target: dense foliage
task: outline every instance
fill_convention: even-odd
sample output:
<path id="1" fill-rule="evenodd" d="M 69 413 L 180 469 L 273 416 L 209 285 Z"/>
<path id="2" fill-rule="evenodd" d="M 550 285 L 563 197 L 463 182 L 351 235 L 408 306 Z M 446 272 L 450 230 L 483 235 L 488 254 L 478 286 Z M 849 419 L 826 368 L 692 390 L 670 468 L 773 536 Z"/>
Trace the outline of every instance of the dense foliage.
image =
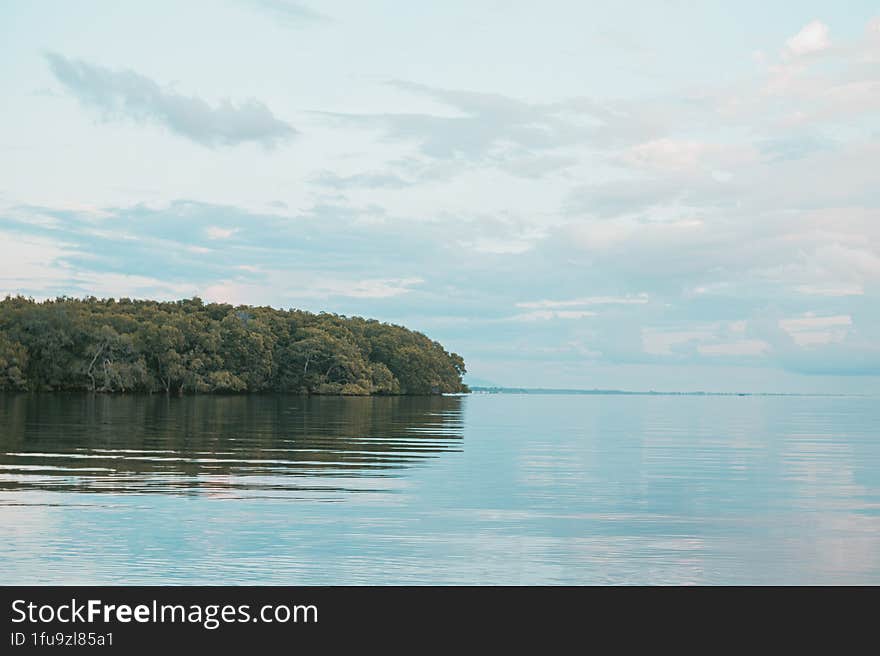
<path id="1" fill-rule="evenodd" d="M 165 302 L 87 298 L 82 300 L 67 298 L 38 302 L 18 296 L 0 301 L 0 390 L 85 390 L 111 392 L 149 392 L 182 393 L 279 391 L 312 394 L 425 394 L 467 391 L 460 378 L 465 373 L 464 359 L 421 334 L 402 327 L 356 317 L 223 304 L 205 304 L 199 299 Z"/>

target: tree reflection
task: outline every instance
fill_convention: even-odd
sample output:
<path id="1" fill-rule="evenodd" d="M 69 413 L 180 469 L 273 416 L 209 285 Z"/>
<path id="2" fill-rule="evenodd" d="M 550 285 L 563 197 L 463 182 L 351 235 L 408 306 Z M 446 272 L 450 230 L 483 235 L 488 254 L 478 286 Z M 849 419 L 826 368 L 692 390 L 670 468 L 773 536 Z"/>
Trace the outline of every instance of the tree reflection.
<path id="1" fill-rule="evenodd" d="M 38 489 L 64 491 L 148 493 L 215 493 L 225 490 L 351 489 L 357 479 L 394 476 L 415 463 L 460 448 L 463 399 L 455 396 L 413 397 L 309 397 L 278 395 L 166 397 L 50 394 L 0 395 L 0 490 Z M 358 489 L 370 489 L 365 479 Z"/>

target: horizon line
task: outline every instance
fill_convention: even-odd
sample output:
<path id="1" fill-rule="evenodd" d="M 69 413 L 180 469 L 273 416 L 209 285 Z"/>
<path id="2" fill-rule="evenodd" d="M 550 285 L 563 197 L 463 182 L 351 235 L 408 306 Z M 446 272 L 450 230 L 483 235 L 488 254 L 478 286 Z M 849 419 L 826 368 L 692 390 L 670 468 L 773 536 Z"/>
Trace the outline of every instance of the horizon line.
<path id="1" fill-rule="evenodd" d="M 556 394 L 605 395 L 678 396 L 776 396 L 809 397 L 815 396 L 824 397 L 873 397 L 878 395 L 873 393 L 842 393 L 820 392 L 768 392 L 740 391 L 736 392 L 704 391 L 699 390 L 693 391 L 653 390 L 643 391 L 595 388 L 591 389 L 572 388 L 530 387 L 488 385 L 468 385 L 470 392 L 487 393 Z"/>

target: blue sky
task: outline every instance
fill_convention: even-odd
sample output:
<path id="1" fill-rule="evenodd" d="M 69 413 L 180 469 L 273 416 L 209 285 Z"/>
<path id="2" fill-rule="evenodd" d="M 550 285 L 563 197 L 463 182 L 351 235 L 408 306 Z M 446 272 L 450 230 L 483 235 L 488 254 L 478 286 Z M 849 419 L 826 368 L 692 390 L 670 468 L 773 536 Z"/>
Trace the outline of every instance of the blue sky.
<path id="1" fill-rule="evenodd" d="M 195 295 L 211 300 L 370 316 L 420 329 L 466 358 L 473 381 L 520 386 L 735 391 L 880 392 L 880 4 L 873 2 L 443 2 L 309 2 L 223 0 L 186 3 L 4 2 L 0 13 L 0 293 L 178 298 Z"/>

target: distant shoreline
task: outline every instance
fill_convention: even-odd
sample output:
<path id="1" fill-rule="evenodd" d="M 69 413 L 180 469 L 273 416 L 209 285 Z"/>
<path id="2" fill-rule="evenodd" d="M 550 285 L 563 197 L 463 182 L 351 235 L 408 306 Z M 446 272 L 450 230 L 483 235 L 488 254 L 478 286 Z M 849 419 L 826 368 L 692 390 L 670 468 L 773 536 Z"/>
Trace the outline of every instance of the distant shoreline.
<path id="1" fill-rule="evenodd" d="M 594 389 L 536 388 L 503 387 L 497 386 L 470 386 L 470 394 L 506 394 L 559 395 L 612 395 L 635 396 L 736 396 L 761 397 L 870 397 L 875 395 L 869 394 L 845 393 L 796 393 L 774 392 L 718 392 L 696 391 L 636 391 L 605 389 Z"/>

